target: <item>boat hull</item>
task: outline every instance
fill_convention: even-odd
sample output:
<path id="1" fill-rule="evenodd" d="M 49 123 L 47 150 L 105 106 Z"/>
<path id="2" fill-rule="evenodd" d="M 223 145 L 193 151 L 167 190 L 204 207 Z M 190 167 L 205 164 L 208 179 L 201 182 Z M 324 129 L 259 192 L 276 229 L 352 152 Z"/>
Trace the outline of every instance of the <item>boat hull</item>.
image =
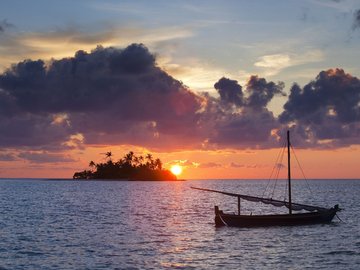
<path id="1" fill-rule="evenodd" d="M 330 223 L 334 217 L 337 211 L 335 208 L 331 208 L 326 211 L 294 214 L 263 215 L 241 215 L 229 214 L 223 213 L 216 205 L 215 210 L 215 225 L 218 227 L 222 226 L 241 227 L 257 227 L 280 226 L 295 226 L 302 225 L 317 224 Z"/>

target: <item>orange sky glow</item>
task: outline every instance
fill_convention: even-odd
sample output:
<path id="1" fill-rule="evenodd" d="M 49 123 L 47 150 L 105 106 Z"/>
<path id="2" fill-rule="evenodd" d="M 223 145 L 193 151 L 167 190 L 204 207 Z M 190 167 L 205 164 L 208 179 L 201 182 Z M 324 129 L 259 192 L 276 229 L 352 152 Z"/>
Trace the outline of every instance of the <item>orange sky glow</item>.
<path id="1" fill-rule="evenodd" d="M 151 152 L 162 160 L 166 169 L 171 169 L 171 166 L 177 164 L 181 166 L 183 170 L 178 179 L 269 179 L 276 158 L 280 149 L 272 149 L 270 150 L 255 150 L 237 151 L 227 150 L 219 151 L 181 151 L 169 153 L 161 153 Z M 88 168 L 89 161 L 101 162 L 105 161 L 104 155 L 100 154 L 111 150 L 114 155 L 114 160 L 116 160 L 132 149 L 139 154 L 143 154 L 150 153 L 145 149 L 139 149 L 135 147 L 128 146 L 118 147 L 110 146 L 108 147 L 90 147 L 80 153 L 74 153 L 73 156 L 77 157 L 75 162 L 71 162 L 60 165 L 57 163 L 38 164 L 21 161 L 13 162 L 1 162 L 0 177 L 23 178 L 71 178 L 74 172 Z M 299 149 L 295 150 L 300 163 L 307 179 L 356 179 L 360 173 L 360 168 L 357 160 L 357 156 L 360 151 L 358 147 L 350 147 L 333 150 L 303 150 Z M 304 178 L 293 156 L 292 171 L 293 178 L 302 179 Z M 286 179 L 286 166 L 280 172 L 279 178 Z M 283 164 L 287 164 L 284 159 Z"/>

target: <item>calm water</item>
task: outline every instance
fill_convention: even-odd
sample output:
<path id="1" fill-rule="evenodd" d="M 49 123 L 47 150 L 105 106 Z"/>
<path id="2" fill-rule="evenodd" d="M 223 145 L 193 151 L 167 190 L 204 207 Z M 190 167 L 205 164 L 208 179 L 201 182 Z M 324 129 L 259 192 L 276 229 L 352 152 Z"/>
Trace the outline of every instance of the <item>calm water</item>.
<path id="1" fill-rule="evenodd" d="M 217 203 L 223 210 L 236 211 L 236 200 L 221 195 L 192 190 L 190 186 L 218 189 L 255 195 L 261 195 L 268 181 L 251 180 L 229 181 L 143 182 L 108 182 L 92 181 L 86 182 L 27 180 L 0 180 L 0 209 L 1 213 L 0 226 L 0 269 L 186 269 L 360 269 L 360 207 L 359 203 L 360 181 L 346 180 L 318 180 L 309 182 L 312 192 L 311 194 L 305 181 L 294 181 L 294 200 L 304 202 L 330 206 L 338 203 L 346 210 L 339 213 L 342 223 L 335 217 L 333 224 L 296 227 L 282 227 L 249 229 L 229 228 L 214 228 L 213 206 Z M 270 210 L 257 204 L 243 202 L 244 212 L 262 212 Z M 285 181 L 279 181 L 278 185 L 283 192 Z"/>

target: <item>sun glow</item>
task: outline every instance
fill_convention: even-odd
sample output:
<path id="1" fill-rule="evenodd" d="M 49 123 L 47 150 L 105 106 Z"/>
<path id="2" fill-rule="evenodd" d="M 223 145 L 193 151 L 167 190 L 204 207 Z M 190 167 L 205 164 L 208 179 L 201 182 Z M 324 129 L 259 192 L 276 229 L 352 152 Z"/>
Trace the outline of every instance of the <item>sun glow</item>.
<path id="1" fill-rule="evenodd" d="M 172 173 L 177 176 L 181 174 L 183 169 L 182 168 L 180 165 L 173 165 L 170 170 L 171 170 Z"/>

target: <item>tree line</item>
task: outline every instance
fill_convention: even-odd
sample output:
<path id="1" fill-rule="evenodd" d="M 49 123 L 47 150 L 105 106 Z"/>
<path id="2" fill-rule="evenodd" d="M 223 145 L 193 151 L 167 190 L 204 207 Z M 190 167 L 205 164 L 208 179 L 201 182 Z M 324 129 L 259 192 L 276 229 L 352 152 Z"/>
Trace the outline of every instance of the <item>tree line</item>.
<path id="1" fill-rule="evenodd" d="M 159 158 L 154 159 L 151 153 L 144 156 L 141 155 L 137 156 L 131 151 L 123 156 L 124 157 L 114 162 L 112 152 L 106 152 L 105 154 L 107 161 L 102 163 L 96 163 L 90 160 L 89 165 L 90 169 L 74 173 L 73 179 L 108 179 L 131 180 L 177 180 L 176 176 L 169 171 L 163 168 L 163 164 Z"/>

